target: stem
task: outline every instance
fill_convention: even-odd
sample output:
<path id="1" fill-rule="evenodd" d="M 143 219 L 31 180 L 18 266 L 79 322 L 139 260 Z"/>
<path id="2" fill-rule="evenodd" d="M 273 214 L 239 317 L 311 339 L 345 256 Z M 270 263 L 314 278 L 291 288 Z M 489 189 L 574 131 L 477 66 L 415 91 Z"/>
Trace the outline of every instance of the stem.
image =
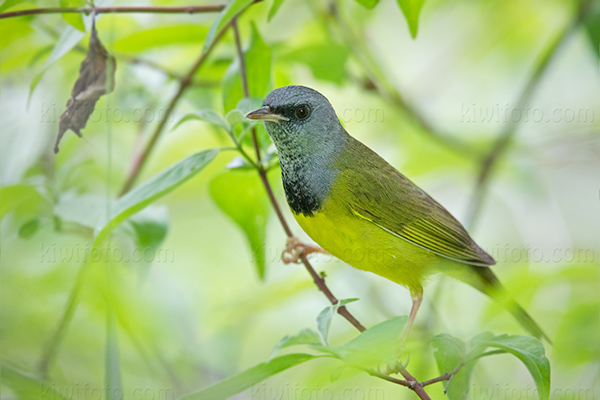
<path id="1" fill-rule="evenodd" d="M 225 5 L 214 5 L 212 6 L 198 6 L 176 7 L 154 7 L 150 6 L 130 7 L 53 7 L 22 10 L 4 13 L 0 13 L 0 19 L 30 15 L 47 14 L 54 14 L 77 13 L 88 15 L 95 11 L 96 14 L 113 13 L 151 13 L 174 14 L 186 13 L 189 14 L 201 13 L 220 12 L 225 8 Z"/>
<path id="2" fill-rule="evenodd" d="M 479 173 L 476 181 L 476 185 L 469 208 L 469 215 L 467 221 L 467 225 L 471 230 L 474 226 L 485 198 L 490 178 L 493 172 L 498 160 L 506 151 L 512 139 L 515 136 L 519 121 L 515 122 L 510 121 L 505 126 L 498 136 L 495 142 L 490 150 L 482 160 Z M 560 33 L 556 37 L 544 51 L 540 55 L 527 83 L 520 94 L 516 104 L 516 109 L 523 109 L 531 99 L 541 80 L 545 72 L 559 50 L 578 27 L 584 18 L 592 3 L 592 0 L 583 0 L 579 5 L 579 9 L 568 26 Z"/>
<path id="3" fill-rule="evenodd" d="M 165 126 L 167 121 L 175 106 L 187 88 L 191 86 L 193 76 L 196 72 L 204 63 L 208 56 L 227 30 L 230 25 L 236 20 L 237 16 L 233 19 L 219 31 L 209 47 L 204 51 L 190 69 L 186 75 L 182 77 L 179 83 L 179 88 L 167 107 L 166 112 L 156 128 L 141 154 L 137 155 L 134 160 L 132 168 L 120 193 L 121 196 L 128 192 L 133 186 L 138 177 L 150 154 L 154 148 Z M 245 9 L 239 12 L 238 16 L 245 11 Z"/>

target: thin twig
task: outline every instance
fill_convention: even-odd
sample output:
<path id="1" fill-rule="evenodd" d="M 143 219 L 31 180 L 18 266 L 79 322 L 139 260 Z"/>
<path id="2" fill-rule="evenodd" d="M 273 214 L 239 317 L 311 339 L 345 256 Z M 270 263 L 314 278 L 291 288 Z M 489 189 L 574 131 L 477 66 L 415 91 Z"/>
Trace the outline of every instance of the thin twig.
<path id="1" fill-rule="evenodd" d="M 490 150 L 486 156 L 482 161 L 475 188 L 468 211 L 467 225 L 469 229 L 473 229 L 485 198 L 490 178 L 499 158 L 503 155 L 515 134 L 520 121 L 509 121 L 501 132 Z M 550 44 L 540 55 L 527 83 L 520 94 L 516 104 L 515 109 L 523 109 L 531 99 L 545 72 L 559 50 L 576 30 L 583 20 L 592 3 L 592 0 L 583 0 L 579 5 L 579 9 L 567 27 L 563 29 Z"/>
<path id="2" fill-rule="evenodd" d="M 209 6 L 198 6 L 176 7 L 154 7 L 150 6 L 130 7 L 53 7 L 22 10 L 4 13 L 0 13 L 0 19 L 30 15 L 49 14 L 55 14 L 76 13 L 88 15 L 95 11 L 96 14 L 117 13 L 151 13 L 174 14 L 193 14 L 200 13 L 221 12 L 225 7 L 225 5 L 213 5 Z"/>
<path id="3" fill-rule="evenodd" d="M 132 188 L 155 145 L 163 130 L 169 117 L 177 103 L 187 88 L 191 85 L 193 76 L 196 72 L 203 64 L 215 46 L 219 41 L 231 24 L 235 21 L 236 17 L 226 25 L 219 31 L 210 45 L 200 56 L 187 73 L 179 82 L 179 88 L 167 107 L 164 117 L 162 118 L 142 152 L 135 157 L 133 165 L 125 183 L 120 193 L 121 196 L 126 193 Z M 245 9 L 239 12 L 238 16 L 245 11 Z"/>

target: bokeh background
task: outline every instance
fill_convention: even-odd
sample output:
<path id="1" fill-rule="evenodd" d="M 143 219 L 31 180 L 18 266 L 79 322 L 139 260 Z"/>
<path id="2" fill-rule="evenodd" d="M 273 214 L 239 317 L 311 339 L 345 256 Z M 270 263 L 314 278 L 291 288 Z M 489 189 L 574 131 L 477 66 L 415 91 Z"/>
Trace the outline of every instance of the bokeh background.
<path id="1" fill-rule="evenodd" d="M 225 150 L 198 175 L 151 206 L 135 223 L 124 223 L 110 238 L 110 255 L 95 263 L 91 258 L 92 229 L 114 202 L 136 155 L 154 131 L 178 86 L 177 77 L 185 74 L 200 52 L 216 13 L 202 14 L 103 14 L 97 21 L 98 36 L 117 62 L 115 91 L 97 102 L 98 111 L 83 130 L 84 140 L 67 131 L 58 154 L 52 152 L 60 118 L 88 46 L 89 29 L 73 40 L 78 44 L 52 63 L 47 62 L 62 34 L 73 29 L 59 14 L 0 19 L 0 183 L 2 187 L 0 339 L 4 377 L 16 370 L 28 377 L 19 385 L 2 383 L 2 398 L 50 398 L 26 389 L 30 378 L 70 399 L 103 398 L 107 374 L 119 372 L 126 399 L 172 399 L 214 383 L 268 359 L 280 338 L 315 326 L 315 318 L 328 303 L 301 265 L 283 265 L 279 258 L 286 238 L 273 212 L 266 211 L 258 233 L 265 250 L 265 275 L 260 279 L 246 235 L 214 202 L 210 188 L 237 154 Z M 427 0 L 423 6 L 415 39 L 396 1 L 382 0 L 371 10 L 354 1 L 286 1 L 269 22 L 270 0 L 252 5 L 238 20 L 242 44 L 247 48 L 254 28 L 264 42 L 263 59 L 268 79 L 259 97 L 276 87 L 294 83 L 313 87 L 328 96 L 345 128 L 427 191 L 470 228 L 473 238 L 499 262 L 493 269 L 509 290 L 556 342 L 545 347 L 552 366 L 552 399 L 600 399 L 600 149 L 599 10 L 594 2 L 577 21 L 578 2 L 570 0 L 497 1 Z M 223 130 L 208 122 L 190 121 L 172 129 L 183 116 L 206 109 L 227 112 L 227 73 L 237 61 L 234 37 L 230 29 L 193 77 L 195 83 L 187 89 L 169 117 L 165 129 L 140 176 L 139 183 L 196 151 L 232 145 Z M 439 375 L 429 342 L 434 335 L 445 332 L 466 340 L 481 332 L 525 334 L 510 316 L 472 288 L 438 275 L 425 288 L 425 301 L 409 341 L 411 373 L 423 380 Z M 235 397 L 241 399 L 327 399 L 330 392 L 339 400 L 414 398 L 413 392 L 328 360 L 308 363 L 281 373 Z M 316 270 L 326 272 L 328 285 L 339 298 L 360 298 L 349 309 L 366 327 L 410 311 L 410 294 L 397 285 L 324 256 L 313 257 Z M 518 359 L 505 355 L 483 359 L 476 367 L 471 384 L 471 399 L 533 399 L 535 385 Z M 243 187 L 220 193 L 250 215 L 268 203 L 253 174 Z M 497 156 L 477 213 L 472 200 L 484 157 L 509 130 L 507 144 Z M 353 327 L 338 316 L 333 319 L 330 341 L 339 345 L 357 335 Z M 111 5 L 186 6 L 186 1 L 116 1 Z M 25 1 L 7 11 L 59 5 L 55 1 Z M 268 173 L 281 205 L 285 203 L 277 167 Z M 308 241 L 287 210 L 282 208 L 296 235 Z M 432 398 L 444 398 L 442 384 L 427 388 Z M 15 198 L 15 184 L 26 194 Z"/>

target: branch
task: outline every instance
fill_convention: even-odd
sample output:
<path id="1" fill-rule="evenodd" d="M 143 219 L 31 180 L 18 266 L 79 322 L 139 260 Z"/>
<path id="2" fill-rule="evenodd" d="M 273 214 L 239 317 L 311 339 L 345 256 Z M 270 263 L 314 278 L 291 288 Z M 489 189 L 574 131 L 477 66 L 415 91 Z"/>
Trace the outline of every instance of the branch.
<path id="1" fill-rule="evenodd" d="M 240 11 L 234 19 L 227 24 L 219 31 L 210 45 L 200 56 L 190 69 L 187 74 L 182 77 L 179 82 L 179 88 L 167 107 L 164 117 L 160 121 L 143 151 L 135 157 L 132 168 L 120 193 L 120 197 L 132 188 L 148 158 L 155 146 L 165 126 L 167 121 L 175 106 L 187 88 L 191 86 L 193 76 L 196 72 L 204 63 L 208 56 L 227 30 L 237 17 L 247 9 L 247 7 Z"/>
<path id="2" fill-rule="evenodd" d="M 96 14 L 113 13 L 142 13 L 185 14 L 220 12 L 225 8 L 225 5 L 216 5 L 212 6 L 199 6 L 177 7 L 150 7 L 152 6 L 131 7 L 54 7 L 22 10 L 4 13 L 0 13 L 0 19 L 31 15 L 48 14 L 54 14 L 77 13 L 88 15 L 95 11 Z"/>
<path id="3" fill-rule="evenodd" d="M 482 160 L 480 170 L 476 182 L 476 186 L 471 201 L 469 209 L 469 215 L 467 219 L 467 226 L 472 229 L 478 216 L 484 201 L 490 178 L 498 159 L 504 154 L 516 132 L 516 130 L 520 121 L 515 122 L 509 121 L 499 135 L 494 144 L 484 159 Z M 592 3 L 592 0 L 583 0 L 579 5 L 579 9 L 568 26 L 561 32 L 539 56 L 536 64 L 531 74 L 516 103 L 516 109 L 522 109 L 527 105 L 539 84 L 545 72 L 559 50 L 578 27 L 583 20 Z"/>

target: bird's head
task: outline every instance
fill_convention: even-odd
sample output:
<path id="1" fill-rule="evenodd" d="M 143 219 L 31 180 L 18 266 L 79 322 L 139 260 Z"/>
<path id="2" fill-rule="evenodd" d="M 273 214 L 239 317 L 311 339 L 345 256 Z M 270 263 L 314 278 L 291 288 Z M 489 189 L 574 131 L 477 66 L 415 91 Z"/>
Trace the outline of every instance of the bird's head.
<path id="1" fill-rule="evenodd" d="M 276 89 L 267 95 L 262 107 L 247 114 L 246 118 L 264 121 L 266 129 L 274 143 L 280 155 L 307 154 L 324 150 L 333 146 L 338 146 L 345 137 L 346 133 L 327 98 L 315 90 L 302 86 L 287 86 Z"/>

